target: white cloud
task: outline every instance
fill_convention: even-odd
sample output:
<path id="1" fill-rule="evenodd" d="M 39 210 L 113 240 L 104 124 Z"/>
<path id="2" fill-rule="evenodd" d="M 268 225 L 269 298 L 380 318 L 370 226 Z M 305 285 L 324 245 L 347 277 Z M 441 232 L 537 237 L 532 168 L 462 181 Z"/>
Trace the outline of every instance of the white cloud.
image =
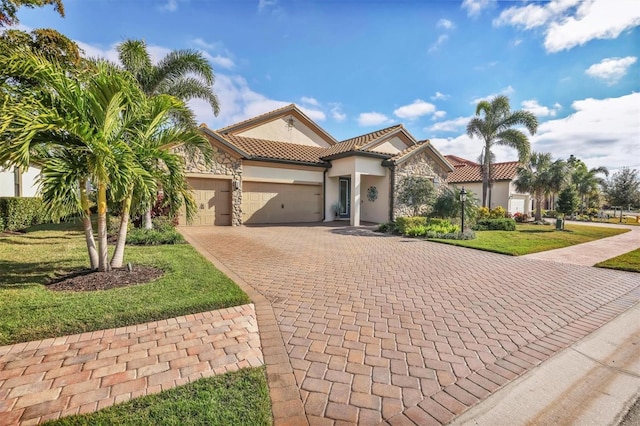
<path id="1" fill-rule="evenodd" d="M 331 108 L 331 114 L 333 119 L 338 122 L 342 122 L 346 120 L 347 116 L 346 115 L 342 110 L 340 106 L 341 105 L 336 105 Z"/>
<path id="2" fill-rule="evenodd" d="M 108 49 L 104 49 L 98 46 L 91 45 L 80 41 L 74 40 L 80 48 L 84 52 L 83 56 L 86 58 L 97 58 L 106 59 L 110 61 L 119 63 L 118 54 L 116 48 L 116 44 L 111 45 Z"/>
<path id="3" fill-rule="evenodd" d="M 438 50 L 441 45 L 448 39 L 448 35 L 447 34 L 443 34 L 438 37 L 438 38 L 430 47 L 428 50 L 430 53 Z"/>
<path id="4" fill-rule="evenodd" d="M 325 121 L 326 119 L 326 114 L 322 111 L 317 109 L 309 108 L 304 106 L 298 105 L 298 108 L 304 112 L 308 117 L 315 121 Z"/>
<path id="5" fill-rule="evenodd" d="M 468 17 L 476 17 L 480 15 L 483 9 L 487 8 L 493 3 L 495 3 L 495 0 L 464 0 L 460 8 L 466 9 Z"/>
<path id="6" fill-rule="evenodd" d="M 592 65 L 584 72 L 591 77 L 603 80 L 609 85 L 616 84 L 627 72 L 630 66 L 637 62 L 637 57 L 630 56 L 622 58 L 606 58 L 596 64 Z"/>
<path id="7" fill-rule="evenodd" d="M 615 39 L 623 32 L 640 25 L 640 3 L 636 0 L 617 0 L 613 6 L 611 0 L 554 0 L 543 5 L 529 4 L 522 6 L 513 6 L 503 11 L 498 18 L 494 20 L 494 26 L 509 25 L 528 30 L 542 27 L 545 35 L 544 46 L 548 52 L 557 52 L 570 49 L 576 46 L 583 45 L 594 39 Z"/>
<path id="8" fill-rule="evenodd" d="M 194 38 L 190 43 L 199 48 L 204 57 L 211 62 L 214 66 L 216 68 L 232 69 L 235 65 L 232 55 L 226 48 L 225 50 L 223 43 L 219 42 L 208 42 L 201 38 Z M 210 53 L 214 51 L 214 54 Z"/>
<path id="9" fill-rule="evenodd" d="M 403 119 L 414 120 L 424 115 L 430 114 L 436 111 L 436 107 L 432 104 L 419 99 L 417 99 L 411 104 L 400 107 L 394 110 L 394 114 L 398 117 Z"/>
<path id="10" fill-rule="evenodd" d="M 218 42 L 208 42 L 201 38 L 196 38 L 191 41 L 191 42 L 198 47 L 203 49 L 206 50 L 217 50 L 222 48 L 223 47 L 222 43 Z"/>
<path id="11" fill-rule="evenodd" d="M 521 103 L 523 110 L 528 111 L 539 117 L 546 117 L 550 116 L 552 117 L 556 116 L 558 110 L 561 106 L 557 103 L 551 108 L 544 106 L 539 104 L 537 100 L 533 99 L 531 100 L 526 100 Z"/>
<path id="12" fill-rule="evenodd" d="M 433 100 L 445 100 L 449 98 L 450 96 L 437 91 L 431 98 Z"/>
<path id="13" fill-rule="evenodd" d="M 442 28 L 446 30 L 451 30 L 455 28 L 455 24 L 451 21 L 443 18 L 439 20 L 436 26 L 438 28 Z"/>
<path id="14" fill-rule="evenodd" d="M 489 101 L 499 95 L 508 95 L 506 96 L 513 94 L 516 90 L 510 85 L 502 89 L 497 93 L 494 93 L 484 97 L 477 98 L 470 102 L 473 104 L 476 104 L 482 101 Z"/>
<path id="15" fill-rule="evenodd" d="M 164 11 L 173 12 L 177 10 L 178 8 L 178 0 L 169 0 L 164 4 L 159 7 L 159 10 Z"/>
<path id="16" fill-rule="evenodd" d="M 616 98 L 575 100 L 572 105 L 574 112 L 566 117 L 547 121 L 540 125 L 537 134 L 530 138 L 533 152 L 550 152 L 554 158 L 567 159 L 572 153 L 585 162 L 589 168 L 603 166 L 614 172 L 624 166 L 640 170 L 640 158 L 637 154 L 640 137 L 640 124 L 638 120 L 640 113 L 640 93 L 634 93 Z M 431 141 L 442 154 L 452 154 L 475 161 L 482 149 L 482 142 L 476 138 L 470 139 L 465 133 L 453 138 L 430 138 Z M 496 147 L 495 152 L 497 162 L 516 160 L 517 155 L 514 150 L 504 147 Z"/>
<path id="17" fill-rule="evenodd" d="M 316 99 L 311 97 L 306 97 L 304 96 L 300 99 L 302 103 L 303 103 L 315 106 L 320 106 L 320 104 Z"/>
<path id="18" fill-rule="evenodd" d="M 232 69 L 235 65 L 234 61 L 230 58 L 219 55 L 214 56 L 209 53 L 205 51 L 201 51 L 202 55 L 214 65 L 214 69 L 221 68 L 228 69 Z"/>
<path id="19" fill-rule="evenodd" d="M 385 124 L 389 124 L 394 121 L 382 113 L 374 112 L 368 112 L 366 113 L 361 113 L 357 120 L 359 125 L 364 127 L 365 126 L 373 126 Z"/>
<path id="20" fill-rule="evenodd" d="M 438 110 L 433 113 L 432 120 L 437 120 L 445 117 L 447 113 L 445 112 L 447 111 Z"/>
<path id="21" fill-rule="evenodd" d="M 259 0 L 258 5 L 258 10 L 259 12 L 263 12 L 270 8 L 274 8 L 277 6 L 278 2 L 277 0 Z"/>
<path id="22" fill-rule="evenodd" d="M 457 132 L 465 129 L 472 117 L 457 117 L 457 118 L 436 123 L 424 129 L 425 131 L 434 132 Z"/>

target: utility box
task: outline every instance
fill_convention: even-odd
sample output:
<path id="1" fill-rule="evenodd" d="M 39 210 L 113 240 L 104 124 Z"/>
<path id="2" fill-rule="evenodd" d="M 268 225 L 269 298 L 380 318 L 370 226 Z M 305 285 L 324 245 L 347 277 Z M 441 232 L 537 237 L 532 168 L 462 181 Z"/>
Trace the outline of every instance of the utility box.
<path id="1" fill-rule="evenodd" d="M 563 219 L 559 218 L 557 218 L 556 221 L 556 230 L 562 230 L 563 228 Z"/>

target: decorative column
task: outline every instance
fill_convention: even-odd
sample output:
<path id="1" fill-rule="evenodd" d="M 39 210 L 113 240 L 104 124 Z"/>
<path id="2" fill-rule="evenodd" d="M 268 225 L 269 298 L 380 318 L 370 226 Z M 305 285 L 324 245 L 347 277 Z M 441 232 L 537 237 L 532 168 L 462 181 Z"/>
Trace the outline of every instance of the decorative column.
<path id="1" fill-rule="evenodd" d="M 351 182 L 351 209 L 350 226 L 360 226 L 361 199 L 360 189 L 361 185 L 361 174 L 354 171 Z"/>

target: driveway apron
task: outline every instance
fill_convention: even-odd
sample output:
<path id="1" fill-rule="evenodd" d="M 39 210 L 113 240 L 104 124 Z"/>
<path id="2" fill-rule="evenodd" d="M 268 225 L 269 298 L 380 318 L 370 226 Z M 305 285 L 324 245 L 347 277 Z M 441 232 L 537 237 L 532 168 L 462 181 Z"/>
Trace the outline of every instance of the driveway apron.
<path id="1" fill-rule="evenodd" d="M 311 424 L 445 424 L 499 388 L 606 323 L 640 301 L 640 281 L 637 274 L 500 255 L 424 241 L 380 234 L 367 229 L 303 225 L 259 227 L 193 227 L 180 229 L 197 248 L 253 291 L 261 334 L 261 305 L 269 304 L 285 348 L 306 419 Z M 272 401 L 278 401 L 277 371 L 269 370 L 270 360 L 264 347 Z M 275 424 L 287 424 L 297 413 L 274 408 Z"/>

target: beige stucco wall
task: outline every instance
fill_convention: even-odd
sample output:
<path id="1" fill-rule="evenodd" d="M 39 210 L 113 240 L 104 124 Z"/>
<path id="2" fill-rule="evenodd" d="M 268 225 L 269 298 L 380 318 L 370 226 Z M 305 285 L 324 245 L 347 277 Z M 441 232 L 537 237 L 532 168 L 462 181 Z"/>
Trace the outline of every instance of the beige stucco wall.
<path id="1" fill-rule="evenodd" d="M 15 174 L 12 168 L 6 169 L 0 169 L 0 197 L 11 197 L 15 196 Z"/>
<path id="2" fill-rule="evenodd" d="M 38 195 L 39 189 L 37 182 L 38 177 L 40 173 L 39 169 L 33 167 L 29 167 L 22 175 L 22 197 L 34 197 Z"/>
<path id="3" fill-rule="evenodd" d="M 275 141 L 288 142 L 296 144 L 323 147 L 328 147 L 329 145 L 326 141 L 295 117 L 287 116 L 260 125 L 237 134 L 242 136 Z M 293 127 L 289 126 L 289 118 L 293 118 Z"/>
<path id="4" fill-rule="evenodd" d="M 492 209 L 500 206 L 506 209 L 509 213 L 513 214 L 511 206 L 510 199 L 524 199 L 524 213 L 529 214 L 531 213 L 531 204 L 529 195 L 517 193 L 514 186 L 511 181 L 497 181 L 499 182 L 494 182 L 492 191 L 490 208 Z M 478 206 L 482 205 L 482 182 L 474 182 L 472 183 L 461 183 L 453 184 L 450 186 L 460 188 L 464 186 L 466 191 L 472 191 L 478 200 Z"/>
<path id="5" fill-rule="evenodd" d="M 0 197 L 12 197 L 16 196 L 31 197 L 37 196 L 39 188 L 36 181 L 40 173 L 39 169 L 34 167 L 30 167 L 22 173 L 21 180 L 21 194 L 16 194 L 16 186 L 14 169 L 12 167 L 6 170 L 0 168 Z"/>
<path id="6" fill-rule="evenodd" d="M 374 147 L 367 148 L 374 151 L 388 153 L 392 154 L 396 154 L 408 148 L 408 145 L 398 137 L 395 136 Z"/>
<path id="7" fill-rule="evenodd" d="M 259 181 L 285 183 L 322 183 L 324 169 L 318 169 L 318 171 L 301 170 L 282 167 L 269 167 L 250 165 L 244 165 L 242 175 L 243 181 Z"/>
<path id="8" fill-rule="evenodd" d="M 365 175 L 361 177 L 361 221 L 379 223 L 383 223 L 389 220 L 389 176 L 375 176 Z M 370 187 L 375 187 L 378 192 L 378 198 L 374 201 L 369 201 L 368 196 L 368 191 Z"/>

